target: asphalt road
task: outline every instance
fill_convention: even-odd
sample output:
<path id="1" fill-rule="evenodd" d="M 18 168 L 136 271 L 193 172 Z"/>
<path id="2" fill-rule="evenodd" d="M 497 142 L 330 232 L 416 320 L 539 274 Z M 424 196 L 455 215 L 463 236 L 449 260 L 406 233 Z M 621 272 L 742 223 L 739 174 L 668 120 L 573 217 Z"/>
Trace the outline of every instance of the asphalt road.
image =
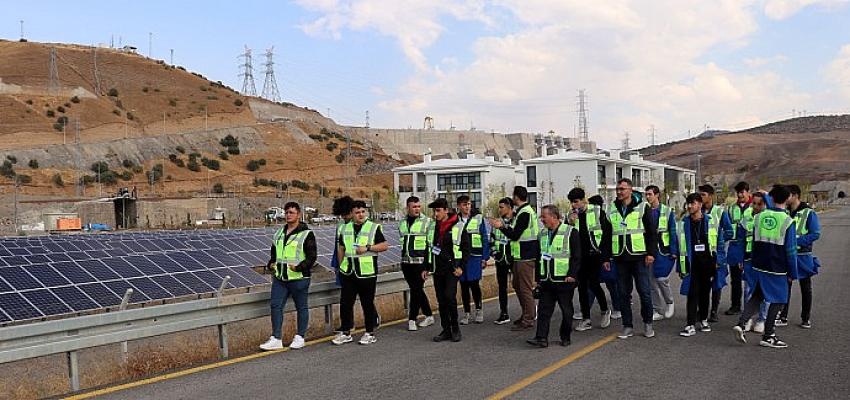
<path id="1" fill-rule="evenodd" d="M 487 323 L 463 327 L 462 343 L 433 343 L 430 338 L 438 332 L 438 325 L 408 333 L 405 323 L 382 328 L 378 333 L 379 342 L 368 347 L 353 343 L 338 347 L 323 341 L 296 351 L 289 351 L 125 389 L 99 397 L 122 399 L 344 398 L 485 398 L 510 387 L 516 390 L 511 398 L 601 398 L 794 398 L 844 399 L 850 395 L 850 344 L 850 305 L 842 292 L 850 287 L 850 271 L 845 267 L 850 256 L 850 207 L 822 214 L 823 236 L 814 249 L 822 261 L 821 274 L 814 278 L 813 330 L 799 328 L 800 297 L 797 285 L 791 301 L 791 325 L 778 329 L 778 335 L 790 345 L 787 349 L 759 348 L 756 334 L 749 334 L 750 343 L 744 346 L 734 341 L 731 329 L 737 318 L 721 316 L 713 331 L 684 339 L 677 334 L 684 324 L 684 297 L 678 297 L 675 317 L 655 324 L 657 336 L 649 340 L 639 335 L 626 340 L 610 339 L 620 328 L 618 320 L 609 328 L 573 333 L 572 346 L 535 349 L 523 343 L 532 333 L 517 333 L 491 323 L 498 311 L 493 301 L 485 305 Z M 555 314 L 550 340 L 555 341 L 560 312 Z M 727 287 L 720 310 L 729 308 Z M 511 297 L 513 315 L 519 314 L 515 298 Z M 538 372 L 559 362 L 547 372 Z M 587 349 L 596 342 L 597 350 Z"/>

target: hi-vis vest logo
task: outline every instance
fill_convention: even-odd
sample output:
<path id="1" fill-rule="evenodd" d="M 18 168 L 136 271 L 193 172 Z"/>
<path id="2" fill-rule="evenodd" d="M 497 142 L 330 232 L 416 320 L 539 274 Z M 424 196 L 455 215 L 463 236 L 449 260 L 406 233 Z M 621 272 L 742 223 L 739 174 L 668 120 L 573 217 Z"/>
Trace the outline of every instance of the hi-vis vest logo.
<path id="1" fill-rule="evenodd" d="M 771 230 L 775 229 L 778 224 L 778 222 L 775 217 L 768 215 L 769 216 L 765 216 L 761 223 L 763 223 L 765 228 L 769 230 Z"/>

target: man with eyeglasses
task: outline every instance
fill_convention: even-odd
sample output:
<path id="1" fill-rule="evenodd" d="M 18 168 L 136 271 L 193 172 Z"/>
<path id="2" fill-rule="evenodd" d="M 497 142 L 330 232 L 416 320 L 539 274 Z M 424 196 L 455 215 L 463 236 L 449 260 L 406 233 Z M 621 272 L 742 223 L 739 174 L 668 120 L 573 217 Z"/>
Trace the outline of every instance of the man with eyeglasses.
<path id="1" fill-rule="evenodd" d="M 630 303 L 633 289 L 636 283 L 641 305 L 641 316 L 645 326 L 644 336 L 650 338 L 656 336 L 651 323 L 653 310 L 650 279 L 651 271 L 655 259 L 650 250 L 657 247 L 657 230 L 650 212 L 647 212 L 647 203 L 643 201 L 640 195 L 633 192 L 633 185 L 631 179 L 623 178 L 617 181 L 615 202 L 609 206 L 608 216 L 612 226 L 611 244 L 613 258 L 603 263 L 604 270 L 610 270 L 612 261 L 616 263 L 620 292 L 623 331 L 617 338 L 625 339 L 634 336 L 632 312 Z"/>

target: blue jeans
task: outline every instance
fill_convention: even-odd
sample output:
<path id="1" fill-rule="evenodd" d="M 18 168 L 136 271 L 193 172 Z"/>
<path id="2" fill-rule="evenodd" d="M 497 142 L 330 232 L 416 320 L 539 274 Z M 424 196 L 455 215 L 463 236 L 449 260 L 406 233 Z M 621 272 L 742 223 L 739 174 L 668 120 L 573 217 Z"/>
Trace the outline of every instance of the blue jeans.
<path id="1" fill-rule="evenodd" d="M 271 309 L 272 335 L 277 339 L 281 339 L 281 331 L 283 320 L 283 312 L 285 308 L 288 297 L 292 296 L 297 312 L 297 334 L 303 337 L 306 335 L 309 319 L 309 309 L 307 303 L 310 278 L 290 281 L 284 281 L 277 279 L 272 279 L 272 285 L 270 305 Z"/>
<path id="2" fill-rule="evenodd" d="M 620 310 L 622 314 L 622 325 L 629 328 L 633 328 L 633 320 L 631 306 L 632 291 L 636 282 L 641 305 L 641 315 L 642 319 L 645 324 L 651 324 L 653 311 L 651 285 L 650 280 L 653 273 L 653 269 L 647 267 L 643 259 L 637 261 L 633 261 L 620 259 L 616 261 L 616 266 L 618 273 L 618 281 L 620 289 Z"/>

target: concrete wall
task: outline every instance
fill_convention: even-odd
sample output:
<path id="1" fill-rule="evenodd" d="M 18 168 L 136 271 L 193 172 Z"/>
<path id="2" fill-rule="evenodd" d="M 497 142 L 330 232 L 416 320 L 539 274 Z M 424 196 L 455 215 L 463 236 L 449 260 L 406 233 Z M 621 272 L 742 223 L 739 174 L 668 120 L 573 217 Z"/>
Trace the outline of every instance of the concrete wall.
<path id="1" fill-rule="evenodd" d="M 579 160 L 566 162 L 554 162 L 539 164 L 522 165 L 522 183 L 531 192 L 538 193 L 538 204 L 543 205 L 567 198 L 569 191 L 576 186 L 576 179 L 578 179 L 585 190 L 588 197 L 598 193 L 597 178 L 597 162 L 593 160 Z M 527 166 L 536 166 L 537 186 L 528 188 L 527 175 Z"/>

